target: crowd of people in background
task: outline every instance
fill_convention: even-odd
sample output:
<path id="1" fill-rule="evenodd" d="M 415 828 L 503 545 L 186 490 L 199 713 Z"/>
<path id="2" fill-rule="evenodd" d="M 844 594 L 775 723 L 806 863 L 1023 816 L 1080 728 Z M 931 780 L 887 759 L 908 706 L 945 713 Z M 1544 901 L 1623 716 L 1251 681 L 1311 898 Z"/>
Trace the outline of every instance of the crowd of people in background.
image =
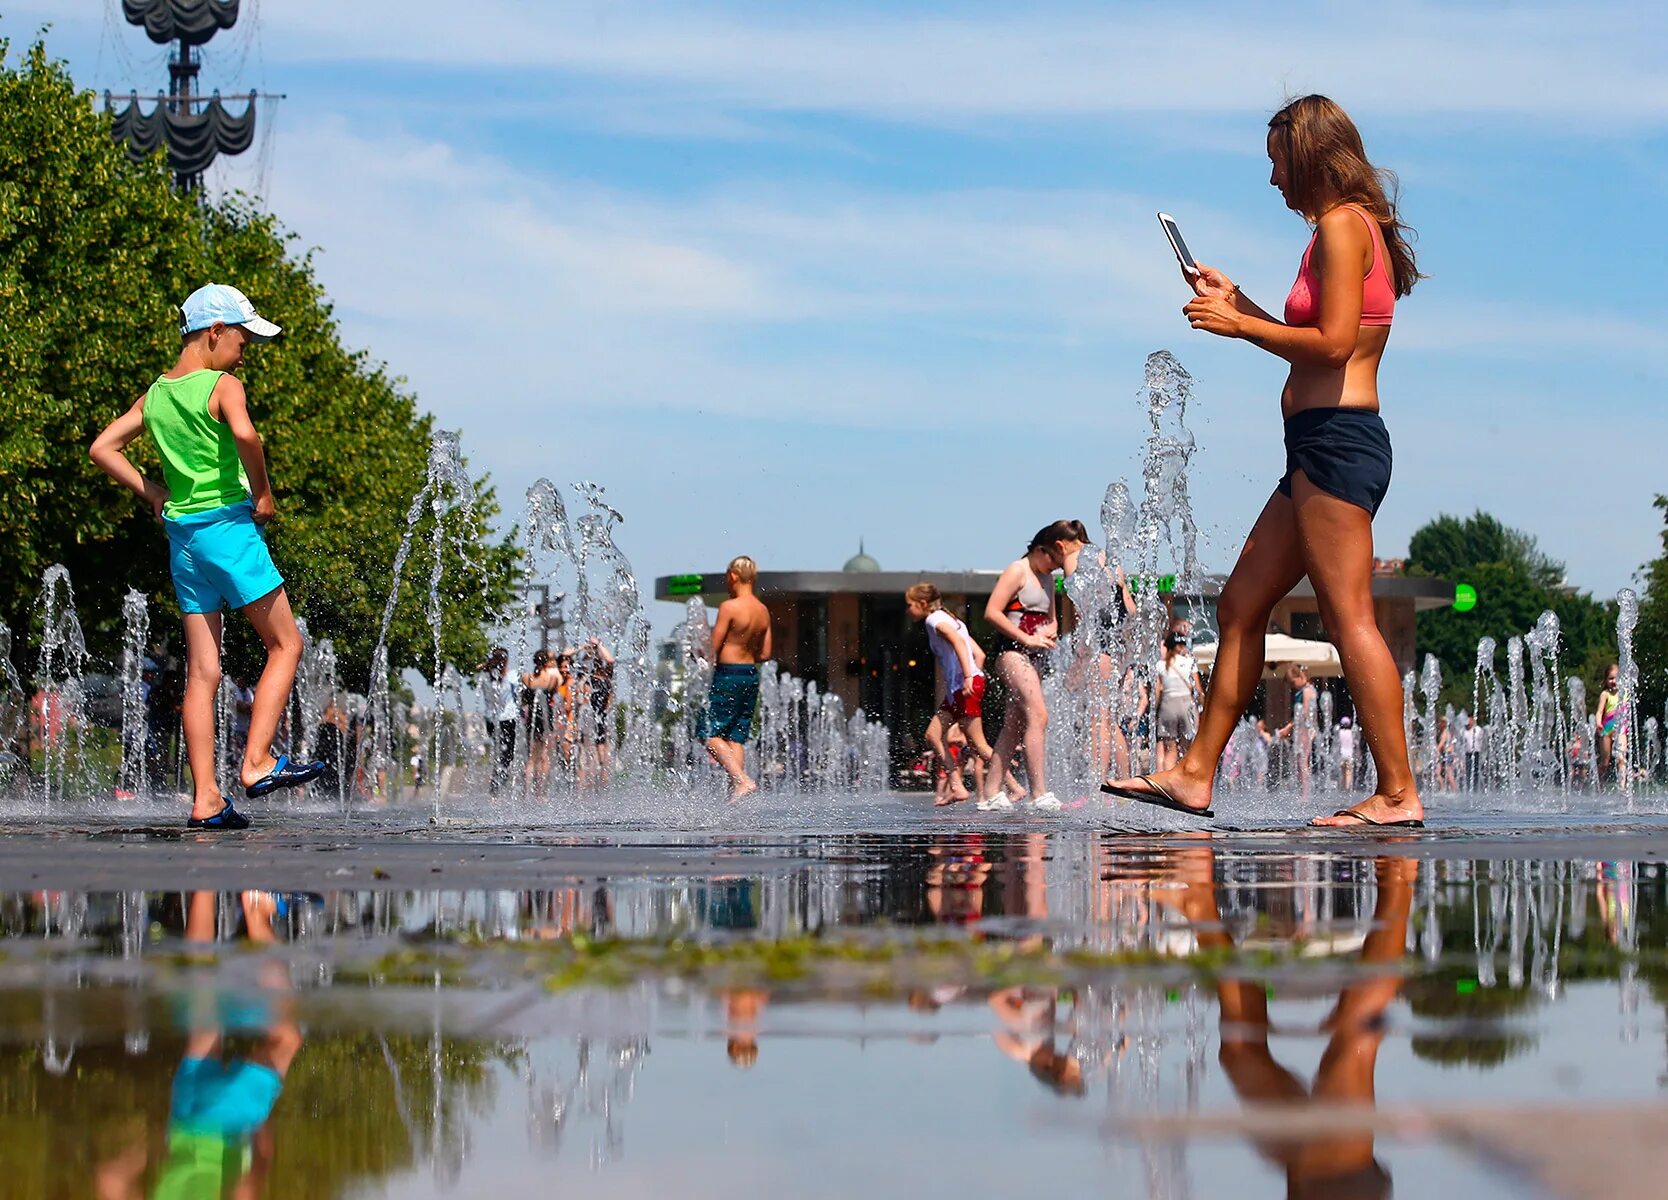
<path id="1" fill-rule="evenodd" d="M 612 723 L 615 659 L 607 647 L 595 637 L 575 648 L 553 651 L 543 647 L 533 652 L 529 671 L 512 673 L 506 647 L 496 647 L 478 669 L 486 716 L 489 793 L 496 796 L 514 781 L 519 743 L 521 750 L 521 777 L 528 791 L 544 792 L 550 784 L 553 771 L 572 772 L 581 787 L 607 786 L 614 730 Z"/>

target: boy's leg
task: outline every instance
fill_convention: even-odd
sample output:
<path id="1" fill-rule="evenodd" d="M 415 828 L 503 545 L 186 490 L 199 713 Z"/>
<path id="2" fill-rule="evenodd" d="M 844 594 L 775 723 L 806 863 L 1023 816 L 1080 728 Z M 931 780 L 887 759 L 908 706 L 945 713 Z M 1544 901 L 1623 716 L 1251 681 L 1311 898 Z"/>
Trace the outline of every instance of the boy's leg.
<path id="1" fill-rule="evenodd" d="M 193 782 L 192 818 L 209 818 L 219 812 L 225 804 L 215 780 L 215 702 L 221 674 L 222 613 L 184 613 L 187 654 L 187 676 L 182 711 L 182 725 Z"/>
<path id="2" fill-rule="evenodd" d="M 256 686 L 240 780 L 246 786 L 254 784 L 272 771 L 277 762 L 272 750 L 280 718 L 288 702 L 302 652 L 302 641 L 284 588 L 280 588 L 243 608 L 267 650 L 267 663 Z"/>
<path id="3" fill-rule="evenodd" d="M 707 740 L 708 753 L 729 776 L 732 787 L 732 799 L 756 790 L 756 784 L 745 772 L 744 765 L 745 745 L 717 737 L 712 737 Z"/>

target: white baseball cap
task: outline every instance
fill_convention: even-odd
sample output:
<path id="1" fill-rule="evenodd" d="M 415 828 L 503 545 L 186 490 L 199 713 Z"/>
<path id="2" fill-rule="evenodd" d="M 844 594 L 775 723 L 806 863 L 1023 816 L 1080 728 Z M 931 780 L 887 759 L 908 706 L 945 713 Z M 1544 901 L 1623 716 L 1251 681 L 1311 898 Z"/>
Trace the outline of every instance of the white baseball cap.
<path id="1" fill-rule="evenodd" d="M 211 283 L 194 291 L 181 306 L 181 336 L 207 328 L 216 323 L 243 326 L 254 341 L 268 341 L 282 333 L 279 326 L 259 316 L 253 305 L 243 292 L 229 285 Z"/>

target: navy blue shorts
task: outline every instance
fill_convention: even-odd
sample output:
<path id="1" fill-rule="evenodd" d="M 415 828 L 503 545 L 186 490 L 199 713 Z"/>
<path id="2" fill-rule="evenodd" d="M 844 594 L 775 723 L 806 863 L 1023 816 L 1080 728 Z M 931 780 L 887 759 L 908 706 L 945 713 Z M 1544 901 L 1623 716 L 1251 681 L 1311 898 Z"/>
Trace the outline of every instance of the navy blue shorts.
<path id="1" fill-rule="evenodd" d="M 1301 411 L 1285 421 L 1286 470 L 1276 487 L 1281 494 L 1291 496 L 1291 475 L 1300 470 L 1321 491 L 1376 514 L 1387 493 L 1392 473 L 1392 450 L 1388 432 L 1378 413 L 1362 409 L 1322 408 Z"/>
<path id="2" fill-rule="evenodd" d="M 749 739 L 759 693 L 759 670 L 756 664 L 718 664 L 712 677 L 706 709 L 702 715 L 698 735 L 702 741 L 715 738 L 740 744 Z"/>

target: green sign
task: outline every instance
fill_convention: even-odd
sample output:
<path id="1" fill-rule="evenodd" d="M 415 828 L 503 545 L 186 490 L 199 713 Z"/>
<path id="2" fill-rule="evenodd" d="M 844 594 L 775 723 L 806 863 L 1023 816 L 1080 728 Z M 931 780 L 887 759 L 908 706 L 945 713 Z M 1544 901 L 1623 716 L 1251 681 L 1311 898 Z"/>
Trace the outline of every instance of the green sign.
<path id="1" fill-rule="evenodd" d="M 1161 595 L 1171 594 L 1175 591 L 1176 583 L 1176 577 L 1173 573 L 1156 577 L 1155 581 L 1157 592 Z M 1146 578 L 1139 576 L 1130 576 L 1128 582 L 1132 592 L 1140 592 L 1146 584 Z"/>
<path id="2" fill-rule="evenodd" d="M 667 589 L 667 596 L 690 596 L 701 595 L 703 591 L 703 576 L 699 574 L 684 574 L 669 577 Z"/>
<path id="3" fill-rule="evenodd" d="M 1474 587 L 1463 582 L 1455 585 L 1453 608 L 1457 611 L 1463 613 L 1472 610 L 1477 604 L 1478 596 Z"/>

